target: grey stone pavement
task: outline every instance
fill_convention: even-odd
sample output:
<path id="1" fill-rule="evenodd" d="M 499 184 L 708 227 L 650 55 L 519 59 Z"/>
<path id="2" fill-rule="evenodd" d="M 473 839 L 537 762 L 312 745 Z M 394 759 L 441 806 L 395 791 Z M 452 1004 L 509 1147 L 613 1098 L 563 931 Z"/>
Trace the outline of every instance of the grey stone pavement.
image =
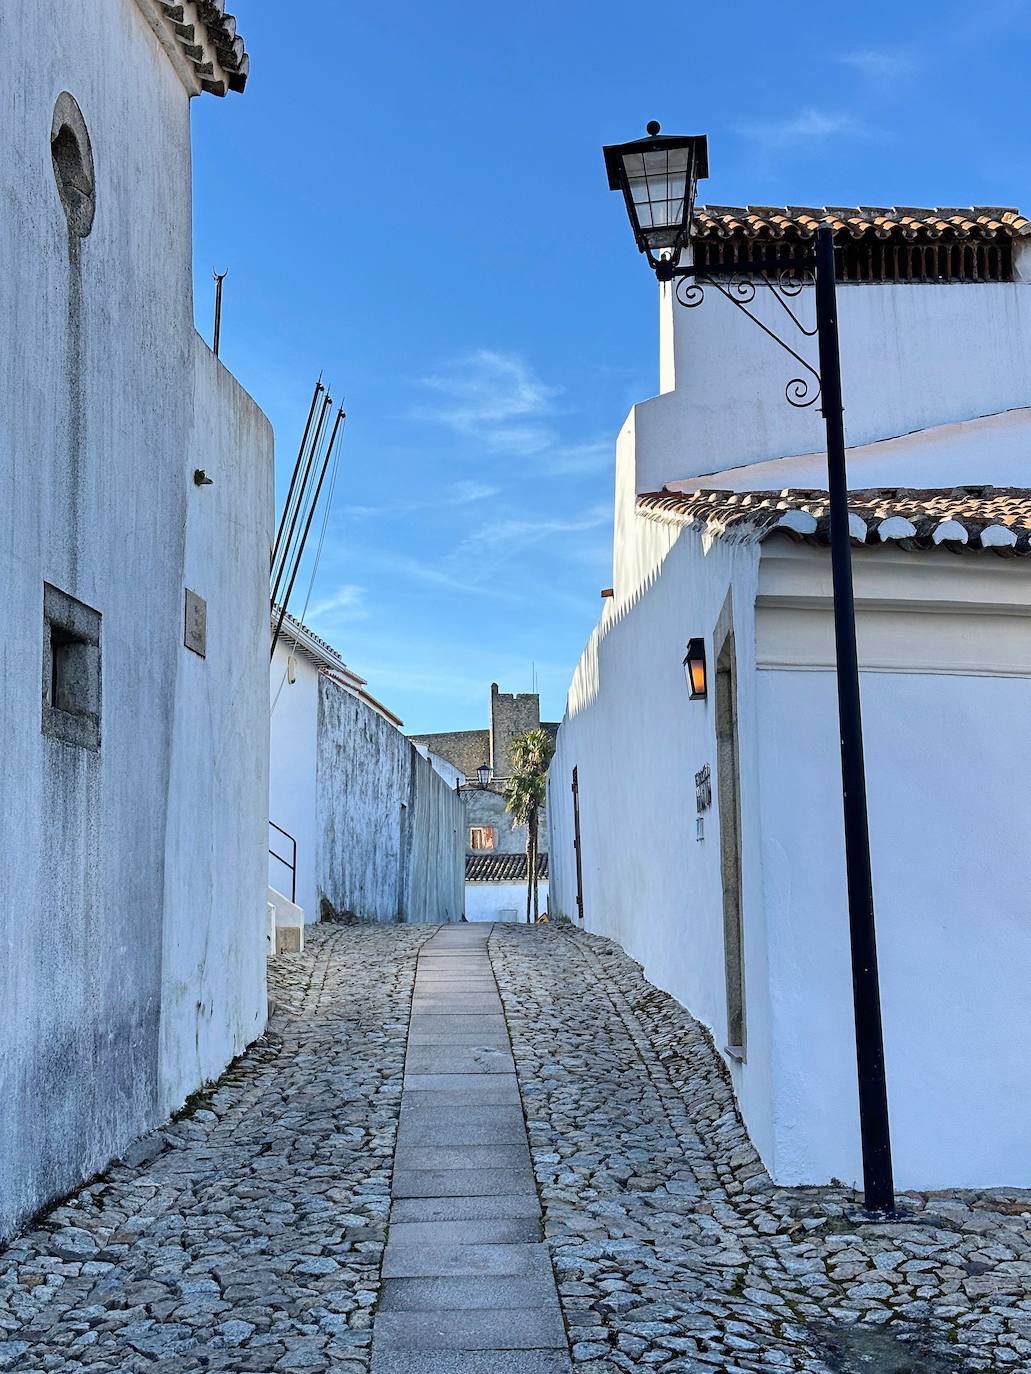
<path id="1" fill-rule="evenodd" d="M 938 1374 L 1031 1369 L 1031 1193 L 1012 1190 L 906 1195 L 904 1222 L 869 1224 L 848 1189 L 777 1189 L 744 1134 L 721 1062 L 704 1030 L 611 942 L 558 926 L 316 927 L 303 954 L 281 956 L 269 966 L 277 1009 L 265 1036 L 212 1087 L 98 1178 L 46 1213 L 0 1254 L 0 1370 L 175 1374 L 209 1371 L 302 1374 L 597 1374 L 656 1369 L 668 1374 Z"/>

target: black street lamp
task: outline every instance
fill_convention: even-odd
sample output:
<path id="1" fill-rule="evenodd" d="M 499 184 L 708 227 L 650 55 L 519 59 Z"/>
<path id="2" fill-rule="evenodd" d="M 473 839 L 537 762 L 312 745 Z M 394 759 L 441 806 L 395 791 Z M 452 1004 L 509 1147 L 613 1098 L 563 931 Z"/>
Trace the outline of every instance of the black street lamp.
<path id="1" fill-rule="evenodd" d="M 865 1204 L 868 1211 L 894 1213 L 895 1207 L 876 945 L 848 513 L 833 232 L 827 225 L 817 228 L 815 251 L 792 258 L 759 259 L 730 266 L 681 263 L 682 252 L 688 246 L 697 179 L 708 176 L 705 136 L 663 137 L 655 121 L 647 125 L 648 138 L 603 149 L 610 188 L 622 191 L 637 243 L 660 281 L 676 283 L 676 299 L 689 308 L 702 303 L 705 284 L 714 287 L 788 353 L 809 375 L 791 379 L 784 394 L 790 404 L 805 408 L 820 399 L 826 428 L 834 621 L 844 815 L 844 825 Z M 764 283 L 800 334 L 818 339 L 818 370 L 750 309 L 759 283 Z M 816 327 L 807 328 L 791 306 L 806 285 L 815 285 Z"/>
<path id="2" fill-rule="evenodd" d="M 493 770 L 489 763 L 485 762 L 478 767 L 477 772 L 478 782 L 480 789 L 486 790 L 490 784 Z"/>

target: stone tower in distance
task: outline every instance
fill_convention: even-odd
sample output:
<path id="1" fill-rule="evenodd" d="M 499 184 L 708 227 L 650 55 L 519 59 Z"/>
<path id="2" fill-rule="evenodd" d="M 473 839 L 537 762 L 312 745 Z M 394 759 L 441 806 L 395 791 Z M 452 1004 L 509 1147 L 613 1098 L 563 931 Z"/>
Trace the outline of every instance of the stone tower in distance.
<path id="1" fill-rule="evenodd" d="M 540 726 L 539 693 L 506 694 L 500 692 L 497 682 L 491 684 L 491 704 L 489 738 L 490 760 L 496 779 L 509 777 L 512 769 L 510 749 L 512 738 Z"/>

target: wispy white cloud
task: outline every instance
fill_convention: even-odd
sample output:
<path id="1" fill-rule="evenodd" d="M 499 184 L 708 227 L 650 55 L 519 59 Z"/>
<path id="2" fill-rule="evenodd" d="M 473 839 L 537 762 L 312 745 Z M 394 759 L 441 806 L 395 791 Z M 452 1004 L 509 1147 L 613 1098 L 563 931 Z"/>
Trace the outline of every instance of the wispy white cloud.
<path id="1" fill-rule="evenodd" d="M 332 619 L 334 623 L 366 619 L 370 613 L 365 604 L 366 591 L 364 587 L 351 583 L 345 583 L 314 601 L 308 609 L 307 618 L 312 621 L 319 619 Z"/>
<path id="2" fill-rule="evenodd" d="M 448 503 L 455 505 L 465 505 L 488 499 L 499 493 L 499 488 L 489 484 L 472 480 L 460 480 L 451 484 L 448 493 Z"/>
<path id="3" fill-rule="evenodd" d="M 452 482 L 438 494 L 416 500 L 380 505 L 344 505 L 338 513 L 349 520 L 366 521 L 385 517 L 404 518 L 421 511 L 447 506 L 460 507 L 491 498 L 500 492 L 498 487 L 479 481 L 465 479 Z"/>
<path id="4" fill-rule="evenodd" d="M 512 554 L 547 540 L 580 534 L 603 527 L 612 519 L 611 505 L 597 504 L 575 515 L 565 518 L 504 518 L 487 523 L 467 537 L 460 549 L 461 554 L 491 550 Z"/>
<path id="5" fill-rule="evenodd" d="M 542 455 L 542 462 L 548 472 L 557 475 L 583 475 L 607 471 L 613 466 L 614 443 L 611 438 L 597 440 L 567 445 L 558 444 Z"/>
<path id="6" fill-rule="evenodd" d="M 422 378 L 422 385 L 438 395 L 439 403 L 423 410 L 422 417 L 437 421 L 497 452 L 533 454 L 554 443 L 554 434 L 546 419 L 561 388 L 546 384 L 525 361 L 516 356 L 489 349 L 478 349 L 439 373 Z"/>
<path id="7" fill-rule="evenodd" d="M 557 400 L 564 388 L 545 382 L 523 358 L 491 349 L 477 349 L 435 375 L 422 378 L 422 385 L 437 393 L 441 403 L 421 410 L 417 416 L 446 426 L 490 453 L 515 455 L 532 460 L 538 470 L 557 476 L 572 476 L 604 471 L 612 462 L 611 439 L 565 442 L 555 422 Z M 464 497 L 461 492 L 476 490 L 477 483 L 454 483 L 455 501 L 480 499 L 471 495 Z"/>
<path id="8" fill-rule="evenodd" d="M 870 132 L 863 123 L 848 113 L 822 110 L 808 106 L 795 114 L 781 119 L 738 125 L 738 132 L 751 139 L 762 140 L 769 146 L 781 147 L 794 142 L 821 142 L 837 136 L 865 137 Z"/>
<path id="9" fill-rule="evenodd" d="M 913 59 L 907 54 L 896 50 L 880 49 L 863 49 L 839 56 L 838 61 L 875 84 L 887 84 L 908 74 L 914 67 Z"/>

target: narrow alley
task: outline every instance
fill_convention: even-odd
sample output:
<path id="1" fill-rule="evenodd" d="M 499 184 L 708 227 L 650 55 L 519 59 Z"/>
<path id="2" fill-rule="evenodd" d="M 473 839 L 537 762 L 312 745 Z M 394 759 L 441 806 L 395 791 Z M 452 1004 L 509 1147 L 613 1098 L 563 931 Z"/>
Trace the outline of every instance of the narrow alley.
<path id="1" fill-rule="evenodd" d="M 556 926 L 317 926 L 302 953 L 271 962 L 276 1007 L 267 1034 L 211 1089 L 90 1186 L 51 1210 L 7 1249 L 0 1290 L 0 1369 L 16 1371 L 261 1371 L 399 1374 L 603 1374 L 646 1367 L 674 1374 L 863 1371 L 891 1374 L 1027 1368 L 1031 1355 L 1031 1217 L 1024 1193 L 906 1195 L 903 1222 L 863 1222 L 854 1193 L 843 1189 L 775 1189 L 748 1142 L 711 1041 L 685 1010 L 651 985 L 614 943 Z"/>

